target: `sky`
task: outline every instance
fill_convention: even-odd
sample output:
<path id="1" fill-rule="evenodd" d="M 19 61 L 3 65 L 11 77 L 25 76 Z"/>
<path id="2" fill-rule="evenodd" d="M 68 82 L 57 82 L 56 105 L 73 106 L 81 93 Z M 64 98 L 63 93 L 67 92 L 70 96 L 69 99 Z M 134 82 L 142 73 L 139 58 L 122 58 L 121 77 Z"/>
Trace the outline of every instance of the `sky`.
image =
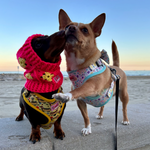
<path id="1" fill-rule="evenodd" d="M 106 13 L 106 20 L 102 32 L 101 36 L 96 39 L 99 50 L 105 49 L 108 53 L 112 65 L 112 61 L 111 44 L 113 39 L 115 41 L 118 48 L 120 59 L 120 67 L 124 70 L 150 70 L 150 0 L 84 0 L 73 0 L 75 1 L 67 0 L 0 0 L 0 71 L 17 71 L 17 66 L 19 66 L 16 58 L 16 54 L 18 50 L 29 36 L 37 33 L 41 34 L 50 35 L 59 30 L 58 14 L 60 9 L 64 9 L 67 13 L 73 22 L 85 23 L 89 23 L 93 21 L 96 17 L 102 13 Z M 64 71 L 66 70 L 66 66 L 64 53 L 62 53 L 62 57 L 61 70 Z M 20 72 L 24 70 L 20 68 Z"/>

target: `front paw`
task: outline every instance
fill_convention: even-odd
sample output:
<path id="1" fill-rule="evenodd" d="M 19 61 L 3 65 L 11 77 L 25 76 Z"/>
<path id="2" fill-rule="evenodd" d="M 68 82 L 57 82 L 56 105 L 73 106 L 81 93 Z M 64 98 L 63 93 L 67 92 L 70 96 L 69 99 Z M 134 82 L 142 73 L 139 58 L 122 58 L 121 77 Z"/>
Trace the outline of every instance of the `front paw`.
<path id="1" fill-rule="evenodd" d="M 61 103 L 65 103 L 72 99 L 72 94 L 70 93 L 62 94 L 64 93 L 56 93 L 58 94 L 53 94 L 53 98 L 55 98 L 57 100 L 63 102 Z"/>
<path id="2" fill-rule="evenodd" d="M 56 129 L 58 130 L 54 129 L 53 134 L 54 132 L 54 136 L 55 138 L 63 140 L 63 139 L 65 136 L 65 134 L 62 129 Z"/>
<path id="3" fill-rule="evenodd" d="M 91 132 L 92 134 L 91 129 L 91 124 L 90 124 L 86 127 L 88 128 L 83 128 L 81 131 L 81 133 L 84 135 L 82 136 L 86 136 L 90 134 Z"/>
<path id="4" fill-rule="evenodd" d="M 41 136 L 40 127 L 39 125 L 34 129 L 33 127 L 32 130 L 30 137 L 30 141 L 32 141 L 34 145 L 37 141 L 40 141 L 41 140 Z"/>

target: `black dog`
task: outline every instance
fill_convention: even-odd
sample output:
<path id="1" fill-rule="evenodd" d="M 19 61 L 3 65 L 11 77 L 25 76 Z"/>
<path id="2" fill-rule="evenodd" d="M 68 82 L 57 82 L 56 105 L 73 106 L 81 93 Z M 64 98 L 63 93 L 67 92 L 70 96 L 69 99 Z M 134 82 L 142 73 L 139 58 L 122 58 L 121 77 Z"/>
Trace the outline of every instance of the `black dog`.
<path id="1" fill-rule="evenodd" d="M 60 55 L 64 48 L 66 42 L 65 33 L 64 31 L 59 31 L 50 36 L 33 35 L 26 40 L 25 44 L 21 47 L 17 53 L 17 58 L 19 63 L 26 71 L 24 74 L 27 80 L 24 88 L 22 89 L 20 99 L 20 104 L 21 110 L 19 115 L 16 119 L 16 121 L 23 120 L 24 112 L 29 120 L 32 126 L 32 131 L 30 136 L 30 140 L 34 143 L 37 141 L 40 141 L 41 137 L 40 127 L 46 128 L 46 129 L 50 128 L 53 123 L 54 125 L 54 137 L 62 139 L 66 136 L 61 127 L 61 119 L 66 105 L 59 102 L 52 98 L 53 93 L 63 92 L 61 86 L 63 78 L 61 72 L 60 74 L 60 69 L 59 65 L 61 61 Z M 36 90 L 40 91 L 40 87 L 42 92 L 37 92 Z M 44 66 L 49 66 L 46 67 L 44 71 Z M 49 67 L 51 71 L 49 74 Z"/>

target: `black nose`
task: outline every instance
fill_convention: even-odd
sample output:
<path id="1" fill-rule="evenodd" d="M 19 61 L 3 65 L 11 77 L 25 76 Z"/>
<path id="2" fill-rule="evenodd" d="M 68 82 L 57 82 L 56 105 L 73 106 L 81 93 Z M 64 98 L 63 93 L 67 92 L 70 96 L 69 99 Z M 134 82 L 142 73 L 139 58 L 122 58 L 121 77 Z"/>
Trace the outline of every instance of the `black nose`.
<path id="1" fill-rule="evenodd" d="M 69 27 L 69 31 L 72 32 L 72 33 L 76 31 L 76 27 L 74 25 L 70 25 Z"/>

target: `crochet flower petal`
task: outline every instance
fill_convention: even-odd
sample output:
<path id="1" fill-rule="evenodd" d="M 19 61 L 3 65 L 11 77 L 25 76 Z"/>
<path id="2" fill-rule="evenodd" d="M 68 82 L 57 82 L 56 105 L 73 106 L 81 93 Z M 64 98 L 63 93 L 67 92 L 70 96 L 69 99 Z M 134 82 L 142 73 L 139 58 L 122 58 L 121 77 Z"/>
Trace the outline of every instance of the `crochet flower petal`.
<path id="1" fill-rule="evenodd" d="M 52 77 L 55 75 L 48 72 L 45 72 L 45 75 L 42 76 L 44 80 L 46 80 L 50 82 L 52 81 Z"/>
<path id="2" fill-rule="evenodd" d="M 28 73 L 24 76 L 28 79 L 33 79 L 30 73 Z"/>
<path id="3" fill-rule="evenodd" d="M 26 68 L 26 63 L 25 65 L 26 60 L 24 58 L 20 58 L 19 56 L 18 60 L 21 67 Z"/>

